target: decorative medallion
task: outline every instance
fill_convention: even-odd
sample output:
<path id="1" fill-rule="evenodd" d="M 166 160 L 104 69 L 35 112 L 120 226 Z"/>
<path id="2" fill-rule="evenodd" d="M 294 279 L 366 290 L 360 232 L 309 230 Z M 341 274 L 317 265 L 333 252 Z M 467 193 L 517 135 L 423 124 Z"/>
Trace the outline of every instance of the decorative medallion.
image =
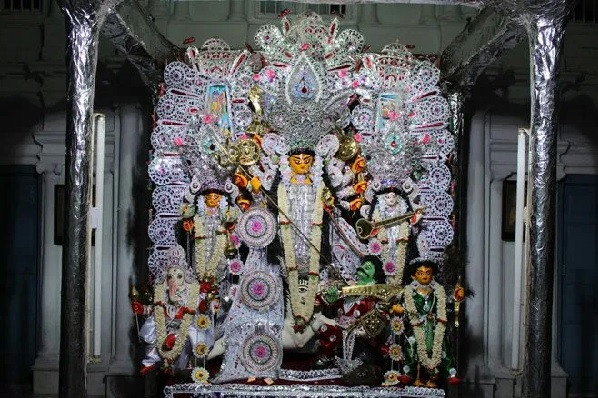
<path id="1" fill-rule="evenodd" d="M 276 223 L 274 216 L 270 212 L 265 209 L 255 207 L 249 210 L 240 217 L 237 229 L 237 232 L 241 239 L 251 248 L 261 248 L 265 247 L 273 241 L 276 231 L 275 227 Z"/>
<path id="2" fill-rule="evenodd" d="M 259 311 L 264 311 L 269 309 L 275 303 L 282 298 L 280 285 L 276 281 L 276 280 L 270 273 L 263 271 L 254 271 L 244 277 L 241 283 L 241 297 L 244 304 L 253 309 Z"/>
<path id="3" fill-rule="evenodd" d="M 263 333 L 258 333 L 247 338 L 243 344 L 242 351 L 243 363 L 246 369 L 252 373 L 257 374 L 273 370 L 277 367 L 281 360 L 282 347 L 279 341 L 272 335 Z"/>

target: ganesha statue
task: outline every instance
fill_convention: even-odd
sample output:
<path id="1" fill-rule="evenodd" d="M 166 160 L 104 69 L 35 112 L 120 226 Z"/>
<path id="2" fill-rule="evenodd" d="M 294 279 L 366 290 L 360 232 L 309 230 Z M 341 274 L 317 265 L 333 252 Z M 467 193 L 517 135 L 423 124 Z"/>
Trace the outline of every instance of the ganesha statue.
<path id="1" fill-rule="evenodd" d="M 139 332 L 146 345 L 146 355 L 142 362 L 143 366 L 140 373 L 145 374 L 164 361 L 166 366 L 170 366 L 181 369 L 186 368 L 191 353 L 184 349 L 189 346 L 194 346 L 200 336 L 206 340 L 204 329 L 209 324 L 209 320 L 197 312 L 199 301 L 199 285 L 193 276 L 192 272 L 187 266 L 184 249 L 180 246 L 175 246 L 170 249 L 167 254 L 168 263 L 164 282 L 155 289 L 155 301 L 153 305 L 143 305 L 137 301 L 132 301 L 133 310 L 136 315 L 148 315 Z"/>

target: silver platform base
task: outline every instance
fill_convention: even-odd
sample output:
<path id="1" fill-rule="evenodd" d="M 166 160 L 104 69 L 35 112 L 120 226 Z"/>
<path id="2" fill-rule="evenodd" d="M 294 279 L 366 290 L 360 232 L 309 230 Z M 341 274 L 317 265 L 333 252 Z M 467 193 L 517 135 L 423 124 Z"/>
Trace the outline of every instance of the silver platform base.
<path id="1" fill-rule="evenodd" d="M 195 397 L 216 398 L 249 398 L 258 397 L 262 398 L 277 397 L 316 397 L 320 398 L 331 397 L 393 398 L 408 397 L 426 398 L 444 397 L 446 393 L 442 390 L 419 387 L 369 387 L 365 386 L 349 387 L 330 385 L 307 385 L 303 384 L 262 386 L 258 385 L 234 384 L 212 385 L 188 384 L 179 384 L 165 387 L 165 398 Z"/>

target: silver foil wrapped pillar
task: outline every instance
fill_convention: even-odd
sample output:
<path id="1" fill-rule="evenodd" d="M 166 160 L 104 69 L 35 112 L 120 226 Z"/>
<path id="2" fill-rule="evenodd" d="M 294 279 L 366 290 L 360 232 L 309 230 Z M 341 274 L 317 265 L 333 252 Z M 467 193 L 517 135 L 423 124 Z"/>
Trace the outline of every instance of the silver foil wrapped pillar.
<path id="1" fill-rule="evenodd" d="M 85 340 L 86 280 L 90 241 L 88 214 L 91 199 L 90 192 L 91 135 L 98 43 L 100 28 L 107 6 L 101 2 L 89 0 L 85 1 L 70 0 L 61 4 L 66 18 L 67 47 L 66 56 L 67 73 L 66 120 L 66 175 L 65 222 L 62 271 L 60 361 L 59 370 L 59 394 L 60 398 L 86 396 L 86 349 Z"/>
<path id="2" fill-rule="evenodd" d="M 557 71 L 561 51 L 564 28 L 564 19 L 556 12 L 555 17 L 535 16 L 524 23 L 528 32 L 532 65 L 531 86 L 532 106 L 531 129 L 533 152 L 531 172 L 531 181 L 530 260 L 528 264 L 527 313 L 525 353 L 523 372 L 523 397 L 549 397 L 551 389 L 551 358 L 555 231 L 556 162 L 557 117 L 555 111 L 557 84 Z"/>

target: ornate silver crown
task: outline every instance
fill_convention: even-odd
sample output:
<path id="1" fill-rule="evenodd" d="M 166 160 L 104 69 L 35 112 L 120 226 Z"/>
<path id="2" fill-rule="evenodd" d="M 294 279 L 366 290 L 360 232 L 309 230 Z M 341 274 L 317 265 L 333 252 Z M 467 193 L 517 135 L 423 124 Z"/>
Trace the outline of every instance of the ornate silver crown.
<path id="1" fill-rule="evenodd" d="M 338 22 L 335 18 L 327 27 L 320 16 L 308 12 L 293 21 L 286 17 L 282 19 L 283 31 L 272 25 L 263 26 L 256 34 L 255 41 L 263 50 L 271 66 L 265 68 L 261 71 L 258 82 L 266 94 L 265 115 L 267 121 L 285 140 L 291 149 L 306 148 L 314 148 L 321 137 L 331 132 L 336 127 L 344 128 L 350 123 L 350 113 L 346 102 L 355 89 L 348 82 L 341 84 L 337 81 L 339 70 L 350 69 L 355 63 L 354 56 L 363 49 L 363 37 L 357 31 L 347 30 L 338 34 Z"/>

